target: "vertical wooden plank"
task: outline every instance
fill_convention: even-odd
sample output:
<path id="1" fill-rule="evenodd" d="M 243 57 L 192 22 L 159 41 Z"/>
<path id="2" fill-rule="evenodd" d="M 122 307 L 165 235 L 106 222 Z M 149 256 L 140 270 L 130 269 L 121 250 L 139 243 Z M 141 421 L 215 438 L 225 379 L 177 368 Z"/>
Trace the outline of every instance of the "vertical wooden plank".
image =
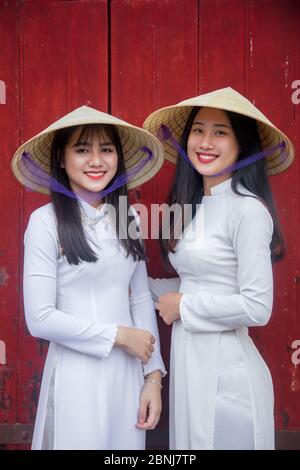
<path id="1" fill-rule="evenodd" d="M 111 45 L 112 91 L 111 104 L 114 113 L 132 121 L 137 125 L 142 125 L 146 115 L 159 107 L 165 106 L 184 99 L 197 92 L 197 49 L 198 13 L 197 1 L 191 0 L 152 0 L 148 1 L 130 0 L 111 0 L 111 27 L 112 41 Z"/>
<path id="2" fill-rule="evenodd" d="M 68 103 L 70 109 L 76 108 L 85 104 L 107 112 L 108 108 L 108 33 L 107 0 L 91 0 L 85 1 L 67 2 L 67 47 L 69 52 L 67 56 Z"/>
<path id="3" fill-rule="evenodd" d="M 32 136 L 60 117 L 78 106 L 86 104 L 106 110 L 108 101 L 107 90 L 107 13 L 105 0 L 79 1 L 53 1 L 41 2 L 37 0 L 26 0 L 20 5 L 21 17 L 21 81 L 22 115 L 21 140 L 24 141 Z M 47 349 L 47 343 L 41 340 L 35 340 L 26 331 L 23 313 L 23 304 L 21 296 L 21 376 L 19 394 L 19 421 L 24 422 L 33 422 L 35 415 L 42 370 Z M 23 235 L 30 213 L 36 208 L 48 202 L 48 198 L 41 195 L 23 190 L 23 196 L 21 242 L 21 252 L 23 257 Z"/>
<path id="4" fill-rule="evenodd" d="M 295 89 L 291 88 L 291 97 L 295 123 L 290 129 L 291 138 L 295 145 L 296 155 L 292 170 L 295 174 L 295 186 L 291 191 L 296 194 L 294 198 L 293 215 L 291 230 L 295 231 L 294 238 L 295 243 L 293 256 L 295 264 L 295 273 L 293 285 L 296 291 L 295 314 L 295 318 L 291 328 L 291 335 L 288 336 L 292 339 L 292 345 L 295 340 L 300 341 L 300 240 L 299 236 L 300 224 L 300 163 L 299 159 L 300 145 L 300 46 L 299 35 L 300 13 L 300 3 L 295 0 L 292 3 L 294 8 L 293 11 L 293 30 L 290 32 L 293 33 L 293 52 L 291 67 L 292 73 L 290 78 L 290 82 L 298 81 L 297 105 L 294 101 L 293 96 Z M 284 408 L 288 407 L 290 418 L 289 427 L 292 429 L 300 429 L 300 408 L 299 404 L 300 382 L 300 364 L 295 363 L 290 356 L 288 380 L 288 394 L 284 397 Z M 296 350 L 292 349 L 291 354 Z M 289 325 L 289 320 L 286 321 Z M 299 353 L 297 356 L 299 360 Z"/>
<path id="5" fill-rule="evenodd" d="M 295 15 L 295 1 L 290 1 L 285 4 L 279 0 L 250 0 L 247 21 L 246 43 L 247 47 L 246 91 L 248 96 L 266 115 L 277 126 L 293 139 L 295 126 L 294 117 L 294 108 L 291 101 L 291 90 L 290 86 L 296 58 L 295 43 L 293 32 L 297 19 Z M 294 225 L 294 215 L 299 208 L 297 200 L 297 193 L 292 189 L 300 186 L 294 166 L 279 175 L 270 178 L 273 191 L 286 241 L 287 251 L 285 259 L 274 265 L 275 293 L 272 319 L 268 326 L 262 329 L 256 329 L 254 337 L 271 370 L 275 388 L 276 412 L 276 427 L 280 429 L 286 429 L 296 424 L 295 417 L 299 421 L 299 413 L 293 405 L 295 399 L 291 388 L 292 378 L 291 373 L 289 348 L 297 328 L 296 314 L 295 251 L 300 239 Z"/>
<path id="6" fill-rule="evenodd" d="M 0 338 L 5 344 L 5 355 L 0 363 L 0 422 L 12 423 L 16 421 L 17 407 L 18 366 L 19 358 L 18 340 L 19 298 L 19 234 L 20 230 L 19 215 L 19 187 L 10 170 L 10 161 L 15 148 L 19 143 L 19 72 L 18 68 L 19 46 L 18 2 L 14 0 L 9 2 L 0 0 L 0 43 L 6 47 L 1 47 L 0 64 L 0 80 L 5 83 L 5 99 L 0 106 L 1 151 L 0 168 L 1 172 L 0 197 L 0 216 L 1 224 L 0 247 Z"/>
<path id="7" fill-rule="evenodd" d="M 112 0 L 111 5 L 112 31 L 111 54 L 111 86 L 112 90 L 111 105 L 112 114 L 119 116 L 137 125 L 141 125 L 148 114 L 159 107 L 175 103 L 198 93 L 198 2 L 194 0 L 152 0 L 144 2 L 136 0 Z M 169 188 L 174 169 L 173 165 L 166 162 L 163 168 L 156 177 L 136 190 L 133 195 L 133 201 L 148 203 L 159 203 L 164 201 Z M 149 240 L 147 247 L 151 258 L 158 257 L 156 245 Z M 152 274 L 157 276 L 157 258 L 155 264 L 150 262 Z"/>
<path id="8" fill-rule="evenodd" d="M 200 4 L 199 25 L 200 23 L 199 36 L 199 88 L 201 93 L 212 91 L 216 89 L 229 86 L 242 93 L 244 92 L 244 65 L 245 61 L 244 50 L 245 24 L 245 0 L 201 0 Z"/>
<path id="9" fill-rule="evenodd" d="M 62 45 L 66 45 L 67 41 L 66 11 L 65 2 L 39 2 L 35 0 L 27 0 L 20 5 L 21 30 L 20 59 L 21 81 L 21 138 L 22 142 L 27 140 L 68 111 L 67 78 L 67 50 Z M 23 309 L 23 299 L 21 294 L 20 303 L 21 307 L 20 370 L 19 403 L 18 418 L 20 422 L 30 423 L 34 421 L 35 417 L 42 371 L 48 343 L 32 338 L 26 328 Z M 49 201 L 48 197 L 22 189 L 23 198 L 21 207 L 22 225 L 20 240 L 20 251 L 23 256 L 23 234 L 26 228 L 30 214 L 33 210 Z"/>
<path id="10" fill-rule="evenodd" d="M 111 7 L 111 113 L 137 125 L 141 125 L 148 114 L 158 108 L 175 103 L 198 93 L 198 2 L 193 0 L 152 0 L 148 1 L 130 0 L 111 0 Z M 161 171 L 150 181 L 132 192 L 132 201 L 145 204 L 150 212 L 150 203 L 163 203 L 169 190 L 174 168 L 172 164 L 165 162 Z M 148 267 L 152 277 L 166 275 L 161 265 L 158 244 L 156 240 L 146 240 L 147 253 L 150 259 Z M 164 409 L 159 429 L 160 435 L 160 446 L 167 446 L 167 388 L 164 387 Z M 164 358 L 168 364 L 170 340 L 170 329 L 160 324 L 162 351 Z"/>

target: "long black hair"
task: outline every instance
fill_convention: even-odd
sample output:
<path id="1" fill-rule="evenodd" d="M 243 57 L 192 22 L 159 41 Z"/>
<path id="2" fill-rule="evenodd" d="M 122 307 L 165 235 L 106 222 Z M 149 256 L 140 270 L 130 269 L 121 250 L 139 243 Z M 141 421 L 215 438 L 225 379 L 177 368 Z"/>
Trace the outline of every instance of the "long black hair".
<path id="1" fill-rule="evenodd" d="M 235 171 L 232 178 L 231 187 L 234 192 L 244 197 L 254 197 L 260 200 L 268 209 L 273 220 L 274 228 L 270 246 L 272 263 L 282 259 L 284 252 L 284 241 L 278 218 L 277 212 L 273 198 L 267 175 L 265 157 L 251 164 Z M 170 206 L 176 203 L 180 205 L 184 214 L 184 204 L 191 204 L 193 208 L 193 215 L 195 215 L 196 204 L 202 203 L 201 202 L 204 191 L 202 175 L 194 169 L 178 154 L 175 174 L 168 200 Z M 241 150 L 238 157 L 238 161 L 252 155 L 258 153 L 262 150 L 256 121 L 248 117 L 232 112 L 224 111 L 228 117 Z M 175 224 L 174 217 L 170 218 L 170 239 L 160 237 L 160 241 L 163 258 L 167 267 L 171 268 L 168 256 L 169 252 L 174 252 L 178 240 L 175 238 Z M 189 115 L 181 137 L 180 145 L 187 153 L 187 144 L 190 132 L 195 118 L 200 108 L 194 107 Z M 241 193 L 237 188 L 240 183 L 249 191 L 255 195 L 252 196 Z M 182 218 L 182 229 L 183 231 L 184 220 Z"/>
<path id="2" fill-rule="evenodd" d="M 82 223 L 80 209 L 78 201 L 74 193 L 74 198 L 66 195 L 59 192 L 51 191 L 57 222 L 59 242 L 66 257 L 69 263 L 77 265 L 80 260 L 90 262 L 96 262 L 98 258 L 88 243 L 86 239 Z M 130 214 L 127 190 L 126 184 L 105 196 L 103 202 L 106 202 L 114 206 L 116 214 L 116 233 L 119 238 L 121 226 L 127 228 L 127 236 L 118 239 L 128 255 L 132 255 L 134 260 L 145 259 L 145 252 L 143 243 L 140 238 L 136 239 L 129 236 L 129 226 L 134 219 L 134 216 Z M 55 134 L 52 142 L 50 168 L 51 176 L 64 186 L 73 193 L 66 170 L 60 166 L 64 159 L 65 148 L 74 132 L 79 126 L 75 126 L 58 130 Z M 116 128 L 112 125 L 106 125 L 91 124 L 83 126 L 77 141 L 87 140 L 95 135 L 105 133 L 110 139 L 116 148 L 118 159 L 118 163 L 115 176 L 106 188 L 110 187 L 114 182 L 118 176 L 122 174 L 126 171 L 120 138 Z M 119 210 L 120 196 L 126 196 L 127 213 L 125 214 L 123 210 Z"/>

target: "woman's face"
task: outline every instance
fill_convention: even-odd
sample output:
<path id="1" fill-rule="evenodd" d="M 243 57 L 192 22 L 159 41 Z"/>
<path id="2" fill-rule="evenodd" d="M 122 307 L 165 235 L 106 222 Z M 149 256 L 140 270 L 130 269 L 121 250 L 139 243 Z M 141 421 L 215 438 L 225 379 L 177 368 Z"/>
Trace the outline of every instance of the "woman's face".
<path id="1" fill-rule="evenodd" d="M 78 140 L 82 130 L 82 126 L 78 126 L 71 136 L 65 148 L 64 161 L 60 164 L 65 170 L 68 176 L 71 188 L 77 194 L 93 205 L 97 206 L 101 200 L 98 193 L 106 188 L 115 175 L 117 170 L 118 162 L 118 156 L 115 146 L 104 130 L 98 133 L 94 133 L 90 138 L 79 141 Z"/>
<path id="2" fill-rule="evenodd" d="M 211 176 L 222 171 L 237 161 L 239 150 L 239 146 L 228 117 L 224 111 L 217 109 L 203 107 L 198 112 L 194 120 L 187 143 L 187 153 L 193 165 L 197 172 L 204 176 Z M 228 178 L 229 175 L 223 175 Z"/>

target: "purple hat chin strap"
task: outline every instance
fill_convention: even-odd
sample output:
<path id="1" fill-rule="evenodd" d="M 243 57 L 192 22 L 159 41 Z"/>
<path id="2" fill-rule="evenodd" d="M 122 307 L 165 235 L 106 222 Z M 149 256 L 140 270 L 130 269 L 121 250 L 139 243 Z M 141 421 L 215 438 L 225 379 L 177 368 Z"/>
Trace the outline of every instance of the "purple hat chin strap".
<path id="1" fill-rule="evenodd" d="M 158 133 L 158 137 L 163 143 L 163 141 L 167 141 L 169 140 L 173 146 L 177 151 L 189 165 L 191 168 L 195 169 L 192 163 L 184 149 L 183 149 L 172 135 L 172 134 L 169 128 L 163 124 L 159 127 Z"/>
<path id="2" fill-rule="evenodd" d="M 103 190 L 100 194 L 102 198 L 106 196 L 106 195 L 127 184 L 133 180 L 136 175 L 137 174 L 141 171 L 148 162 L 153 159 L 153 153 L 149 148 L 145 146 L 146 147 L 141 147 L 140 150 L 149 155 L 126 172 L 118 176 L 111 186 L 108 188 Z"/>
<path id="3" fill-rule="evenodd" d="M 75 193 L 67 188 L 44 170 L 38 165 L 29 152 L 23 152 L 21 156 L 21 162 L 27 173 L 33 176 L 32 181 L 36 184 L 49 190 L 63 194 L 76 200 L 78 197 Z M 99 192 L 99 197 L 103 198 L 110 193 L 132 181 L 136 175 L 140 172 L 149 161 L 153 159 L 153 152 L 147 147 L 142 147 L 139 149 L 148 155 L 126 172 L 118 176 L 112 184 L 106 189 Z"/>
<path id="4" fill-rule="evenodd" d="M 76 199 L 76 195 L 62 184 L 55 179 L 51 176 L 38 165 L 29 152 L 23 152 L 21 156 L 21 162 L 23 166 L 26 170 L 26 173 L 28 173 L 33 177 L 32 180 L 34 183 L 49 190 L 61 193 L 69 197 Z"/>
<path id="5" fill-rule="evenodd" d="M 278 144 L 255 154 L 253 154 L 243 159 L 239 160 L 232 165 L 227 167 L 223 170 L 217 173 L 206 176 L 213 177 L 223 175 L 235 171 L 239 169 L 247 166 L 261 159 L 272 155 L 275 151 L 280 150 L 280 162 L 282 163 L 288 157 L 288 153 L 286 149 L 286 143 L 283 141 Z M 170 141 L 172 145 L 183 158 L 189 165 L 190 167 L 195 168 L 186 152 L 179 144 L 173 136 L 169 128 L 162 123 L 158 131 L 158 137 L 162 142 L 166 141 Z"/>
<path id="6" fill-rule="evenodd" d="M 219 176 L 227 173 L 232 172 L 250 165 L 257 161 L 258 161 L 271 155 L 277 150 L 281 149 L 280 158 L 281 163 L 287 158 L 288 154 L 286 150 L 286 145 L 284 140 L 277 145 L 264 150 L 258 153 L 250 155 L 250 156 L 240 160 L 229 166 L 223 170 L 219 172 L 208 176 Z"/>

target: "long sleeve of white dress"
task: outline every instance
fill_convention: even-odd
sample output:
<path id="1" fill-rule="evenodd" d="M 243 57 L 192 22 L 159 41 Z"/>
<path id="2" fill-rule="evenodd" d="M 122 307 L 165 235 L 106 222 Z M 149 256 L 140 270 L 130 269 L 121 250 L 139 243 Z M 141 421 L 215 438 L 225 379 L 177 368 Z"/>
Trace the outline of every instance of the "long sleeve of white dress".
<path id="1" fill-rule="evenodd" d="M 153 301 L 158 302 L 160 296 L 161 296 L 167 293 L 174 292 L 178 292 L 180 287 L 180 279 L 179 277 L 173 278 L 153 278 L 149 277 L 148 279 L 149 281 L 149 285 Z"/>
<path id="2" fill-rule="evenodd" d="M 140 261 L 136 264 L 130 283 L 130 288 L 131 292 L 130 297 L 130 307 L 131 313 L 135 327 L 147 330 L 151 332 L 155 338 L 154 351 L 148 363 L 143 366 L 145 375 L 147 375 L 153 371 L 160 370 L 164 376 L 166 372 L 160 353 L 160 342 L 154 307 L 148 283 L 147 271 L 146 266 L 144 261 Z"/>
<path id="3" fill-rule="evenodd" d="M 101 358 L 107 357 L 115 341 L 117 330 L 117 325 L 91 321 L 87 318 L 70 315 L 56 308 L 57 274 L 58 244 L 55 234 L 55 228 L 49 222 L 49 218 L 43 216 L 38 212 L 34 212 L 30 218 L 24 240 L 25 245 L 24 262 L 24 304 L 26 320 L 30 333 L 34 336 L 57 343 L 81 353 Z"/>
<path id="4" fill-rule="evenodd" d="M 265 325 L 270 318 L 273 300 L 273 288 L 272 267 L 270 253 L 270 244 L 272 239 L 273 227 L 272 219 L 268 211 L 260 201 L 247 197 L 240 209 L 232 214 L 228 226 L 228 235 L 231 240 L 238 261 L 237 276 L 238 293 L 231 295 L 218 295 L 211 292 L 204 292 L 186 293 L 182 296 L 180 304 L 180 315 L 184 328 L 190 332 L 217 332 L 235 329 L 244 326 L 252 326 Z"/>

